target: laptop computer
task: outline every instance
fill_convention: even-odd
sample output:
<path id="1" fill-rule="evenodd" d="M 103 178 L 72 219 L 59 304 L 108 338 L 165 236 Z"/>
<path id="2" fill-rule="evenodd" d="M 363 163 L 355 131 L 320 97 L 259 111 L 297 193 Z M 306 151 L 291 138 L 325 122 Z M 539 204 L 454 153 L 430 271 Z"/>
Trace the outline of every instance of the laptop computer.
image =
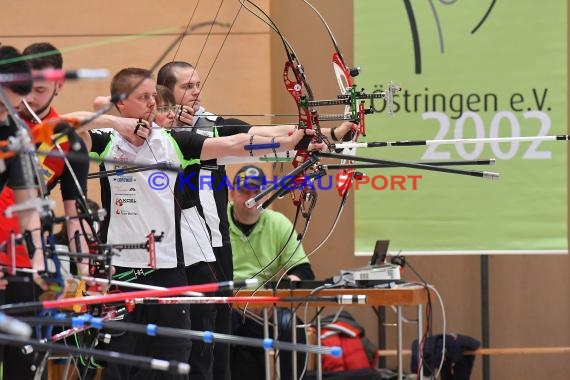
<path id="1" fill-rule="evenodd" d="M 385 264 L 385 261 L 387 256 L 388 248 L 390 241 L 388 240 L 377 240 L 375 246 L 371 260 L 370 265 L 372 266 Z"/>

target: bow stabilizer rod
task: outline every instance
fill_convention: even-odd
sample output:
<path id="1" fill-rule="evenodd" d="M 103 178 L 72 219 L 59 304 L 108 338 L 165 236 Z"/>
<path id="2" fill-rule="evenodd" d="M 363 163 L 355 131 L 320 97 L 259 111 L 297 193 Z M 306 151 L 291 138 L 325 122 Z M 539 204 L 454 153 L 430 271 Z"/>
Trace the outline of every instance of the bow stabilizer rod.
<path id="1" fill-rule="evenodd" d="M 510 142 L 539 141 L 570 141 L 570 135 L 553 135 L 551 136 L 526 136 L 504 137 L 476 138 L 454 139 L 421 140 L 382 141 L 376 142 L 345 142 L 333 144 L 333 149 L 342 149 L 383 147 L 404 146 L 426 146 L 444 144 L 471 143 Z"/>

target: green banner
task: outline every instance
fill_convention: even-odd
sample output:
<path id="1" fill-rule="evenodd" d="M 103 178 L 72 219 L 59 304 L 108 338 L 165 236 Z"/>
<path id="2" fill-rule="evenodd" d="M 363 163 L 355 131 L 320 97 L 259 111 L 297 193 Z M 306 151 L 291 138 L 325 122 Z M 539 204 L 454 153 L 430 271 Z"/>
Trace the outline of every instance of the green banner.
<path id="1" fill-rule="evenodd" d="M 374 101 L 372 105 L 376 112 L 366 118 L 367 141 L 428 140 L 474 138 L 563 135 L 567 133 L 567 6 L 564 0 L 538 2 L 534 0 L 488 1 L 393 1 L 355 0 L 355 66 L 362 67 L 362 74 L 356 78 L 357 85 L 369 91 L 384 91 L 391 80 L 403 88 L 394 99 L 394 116 L 390 117 L 384 100 Z M 371 252 L 377 239 L 391 240 L 390 251 L 447 253 L 567 253 L 567 143 L 560 141 L 512 141 L 445 144 L 414 147 L 397 147 L 358 149 L 358 155 L 406 162 L 496 159 L 495 166 L 457 166 L 453 168 L 501 173 L 497 181 L 468 176 L 400 168 L 365 170 L 371 181 L 356 189 L 356 252 Z"/>

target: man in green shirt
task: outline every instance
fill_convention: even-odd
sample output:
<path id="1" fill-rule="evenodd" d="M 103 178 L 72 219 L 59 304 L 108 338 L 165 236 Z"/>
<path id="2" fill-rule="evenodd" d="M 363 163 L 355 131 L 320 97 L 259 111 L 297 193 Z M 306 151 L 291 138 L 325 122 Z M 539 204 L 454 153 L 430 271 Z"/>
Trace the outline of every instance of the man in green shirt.
<path id="1" fill-rule="evenodd" d="M 228 218 L 230 222 L 230 234 L 233 254 L 234 280 L 240 280 L 256 278 L 261 282 L 269 281 L 275 274 L 285 272 L 290 281 L 313 280 L 314 274 L 301 244 L 297 239 L 293 226 L 289 219 L 281 213 L 270 210 L 260 210 L 256 207 L 247 208 L 244 203 L 258 194 L 264 181 L 268 183 L 274 179 L 267 179 L 261 168 L 251 165 L 241 167 L 234 180 L 234 189 L 230 190 L 230 197 L 234 204 L 228 204 Z"/>
<path id="2" fill-rule="evenodd" d="M 232 204 L 228 204 L 228 215 L 233 256 L 234 280 L 256 278 L 261 282 L 280 279 L 276 275 L 285 274 L 290 281 L 313 280 L 315 276 L 312 270 L 307 257 L 289 219 L 281 213 L 270 210 L 259 210 L 255 207 L 247 208 L 244 202 L 260 193 L 263 183 L 269 183 L 274 179 L 267 179 L 262 169 L 255 166 L 248 165 L 241 168 L 237 173 L 229 193 Z M 264 350 L 237 346 L 232 349 L 231 358 L 232 377 L 237 378 L 260 379 L 264 379 Z M 248 337 L 263 338 L 263 328 L 258 323 L 235 312 L 232 324 L 232 334 Z M 279 333 L 279 340 L 291 340 L 291 313 L 286 309 L 278 309 Z M 281 380 L 292 379 L 291 353 L 281 351 L 280 356 Z M 298 343 L 305 343 L 304 334 L 298 334 Z M 304 356 L 298 355 L 298 363 L 303 363 Z"/>

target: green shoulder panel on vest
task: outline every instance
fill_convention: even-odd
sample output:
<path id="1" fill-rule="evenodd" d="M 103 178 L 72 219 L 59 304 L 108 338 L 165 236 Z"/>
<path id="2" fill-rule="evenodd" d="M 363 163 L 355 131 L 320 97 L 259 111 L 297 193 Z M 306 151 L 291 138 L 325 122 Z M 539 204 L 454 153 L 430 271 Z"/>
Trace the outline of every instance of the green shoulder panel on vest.
<path id="1" fill-rule="evenodd" d="M 100 154 L 96 152 L 93 151 L 89 152 L 89 157 L 95 160 L 97 164 L 101 164 L 108 154 L 113 144 L 114 139 L 114 135 L 110 133 L 110 137 L 108 142 L 104 149 Z"/>
<path id="2" fill-rule="evenodd" d="M 176 153 L 182 167 L 183 168 L 185 168 L 190 165 L 196 164 L 200 164 L 200 159 L 194 159 L 186 160 L 177 142 L 167 130 L 163 130 L 162 133 L 170 142 L 175 150 Z"/>

